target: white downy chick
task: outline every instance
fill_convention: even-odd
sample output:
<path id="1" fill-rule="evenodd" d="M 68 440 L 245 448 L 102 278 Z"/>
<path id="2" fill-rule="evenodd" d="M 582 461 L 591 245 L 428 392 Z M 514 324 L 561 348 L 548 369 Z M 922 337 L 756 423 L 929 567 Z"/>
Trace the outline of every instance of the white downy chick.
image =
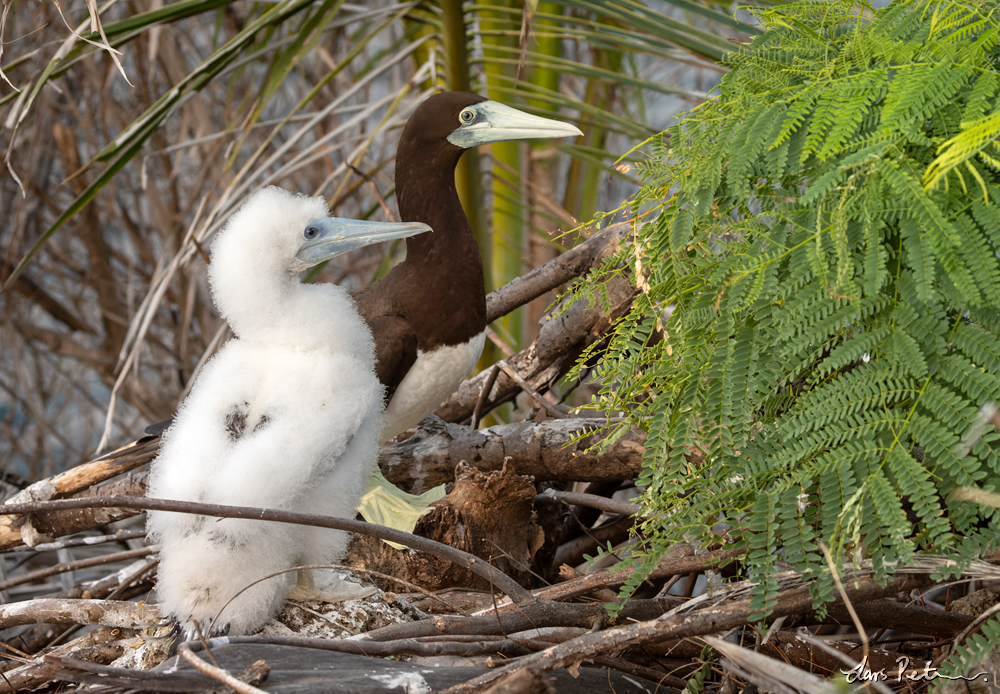
<path id="1" fill-rule="evenodd" d="M 159 456 L 152 463 L 149 496 L 154 498 L 279 509 L 352 518 L 377 457 L 383 390 L 374 373 L 374 348 L 371 334 L 346 290 L 333 284 L 301 284 L 298 273 L 320 261 L 369 244 L 430 231 L 426 225 L 361 222 L 328 217 L 325 201 L 271 187 L 257 192 L 233 215 L 213 245 L 209 276 L 215 303 L 235 335 L 205 367 L 164 437 Z M 178 621 L 190 639 L 197 623 L 205 636 L 218 615 L 212 632 L 236 635 L 253 631 L 273 616 L 295 583 L 294 571 L 267 579 L 244 591 L 219 615 L 224 605 L 255 580 L 297 565 L 335 563 L 346 549 L 346 535 L 339 531 L 241 519 L 222 519 L 168 512 L 150 512 L 147 523 L 148 536 L 162 544 L 157 585 L 161 613 Z"/>

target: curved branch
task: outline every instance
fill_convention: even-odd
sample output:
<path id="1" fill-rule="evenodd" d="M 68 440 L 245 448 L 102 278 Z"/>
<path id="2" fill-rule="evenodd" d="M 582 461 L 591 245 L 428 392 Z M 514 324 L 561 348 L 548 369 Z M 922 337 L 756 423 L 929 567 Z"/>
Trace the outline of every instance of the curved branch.
<path id="1" fill-rule="evenodd" d="M 496 571 L 486 562 L 470 554 L 438 542 L 390 528 L 351 519 L 257 508 L 220 505 L 126 496 L 112 496 L 84 499 L 68 499 L 0 505 L 0 514 L 23 514 L 36 512 L 88 508 L 125 508 L 188 513 L 216 517 L 242 518 L 327 528 L 368 535 L 394 542 L 447 559 L 488 580 L 518 604 L 531 603 L 535 598 L 506 574 Z"/>

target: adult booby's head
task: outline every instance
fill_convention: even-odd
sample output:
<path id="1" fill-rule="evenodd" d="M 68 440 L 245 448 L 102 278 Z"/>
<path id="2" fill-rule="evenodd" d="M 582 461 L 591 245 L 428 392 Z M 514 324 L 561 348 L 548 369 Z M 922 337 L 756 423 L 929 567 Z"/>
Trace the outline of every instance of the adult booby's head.
<path id="1" fill-rule="evenodd" d="M 230 219 L 213 244 L 209 279 L 217 305 L 235 333 L 241 337 L 278 332 L 276 327 L 288 321 L 290 296 L 299 285 L 298 274 L 303 270 L 348 251 L 379 242 L 408 237 L 431 230 L 428 226 L 417 222 L 397 223 L 373 222 L 329 217 L 324 198 L 295 195 L 276 187 L 270 187 L 253 194 Z"/>
<path id="2" fill-rule="evenodd" d="M 475 94 L 464 92 L 443 92 L 429 98 L 416 109 L 405 125 L 400 141 L 400 150 L 413 146 L 443 145 L 445 141 L 460 151 L 481 145 L 513 140 L 568 137 L 582 135 L 581 131 L 574 125 L 529 114 Z"/>
<path id="3" fill-rule="evenodd" d="M 430 97 L 419 106 L 409 118 L 401 134 L 396 157 L 396 194 L 402 220 L 425 221 L 437 230 L 445 224 L 457 225 L 446 216 L 461 216 L 461 226 L 468 227 L 465 217 L 458 203 L 453 171 L 465 149 L 487 144 L 513 140 L 555 138 L 583 135 L 574 125 L 529 114 L 469 92 L 443 92 Z M 434 218 L 433 204 L 444 209 L 438 215 L 442 221 Z M 444 243 L 443 239 L 434 242 Z"/>

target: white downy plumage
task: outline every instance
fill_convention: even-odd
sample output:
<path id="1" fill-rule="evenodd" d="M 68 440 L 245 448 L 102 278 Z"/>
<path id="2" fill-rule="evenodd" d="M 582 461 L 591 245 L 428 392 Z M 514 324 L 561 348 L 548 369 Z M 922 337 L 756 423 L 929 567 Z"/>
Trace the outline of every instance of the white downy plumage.
<path id="1" fill-rule="evenodd" d="M 383 390 L 374 373 L 374 345 L 369 331 L 346 290 L 332 284 L 300 284 L 297 273 L 319 261 L 370 243 L 428 231 L 423 224 L 381 225 L 328 218 L 324 199 L 296 196 L 274 187 L 255 193 L 230 220 L 213 245 L 209 276 L 216 305 L 236 336 L 206 366 L 164 437 L 159 457 L 153 462 L 149 495 L 156 498 L 281 509 L 351 518 L 377 457 Z M 176 513 L 152 512 L 147 521 L 148 534 L 162 545 L 157 586 L 161 612 L 178 621 L 190 637 L 196 622 L 205 635 L 223 606 L 251 582 L 295 565 L 336 562 L 346 547 L 346 535 L 338 531 L 240 519 L 220 519 Z M 272 616 L 295 584 L 294 571 L 257 583 L 239 595 L 218 617 L 213 633 L 243 634 L 255 629 Z"/>

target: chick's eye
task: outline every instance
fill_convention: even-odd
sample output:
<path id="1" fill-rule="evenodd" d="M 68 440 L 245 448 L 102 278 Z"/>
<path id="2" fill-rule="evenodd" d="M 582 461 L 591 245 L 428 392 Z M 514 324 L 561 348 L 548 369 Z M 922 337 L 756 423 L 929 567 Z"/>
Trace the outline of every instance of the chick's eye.
<path id="1" fill-rule="evenodd" d="M 459 115 L 460 121 L 465 124 L 471 123 L 475 119 L 476 115 L 474 111 L 470 109 L 466 109 L 461 111 Z"/>
<path id="2" fill-rule="evenodd" d="M 310 240 L 316 238 L 319 233 L 319 228 L 313 225 L 311 225 L 306 227 L 304 234 L 305 239 Z"/>

